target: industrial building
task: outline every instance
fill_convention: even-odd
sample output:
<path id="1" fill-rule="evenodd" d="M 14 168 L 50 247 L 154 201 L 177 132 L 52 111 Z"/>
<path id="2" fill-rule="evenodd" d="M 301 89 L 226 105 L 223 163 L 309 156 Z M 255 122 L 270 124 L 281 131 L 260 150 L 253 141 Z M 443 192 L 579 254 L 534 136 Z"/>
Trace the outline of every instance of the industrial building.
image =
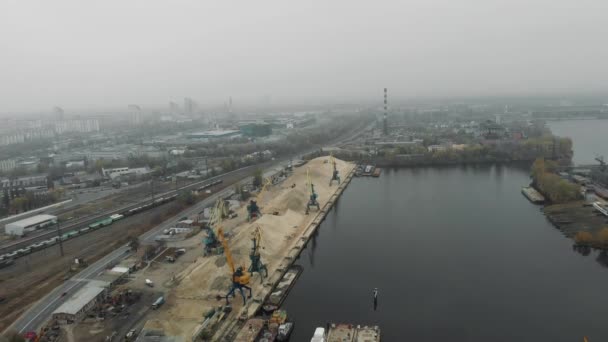
<path id="1" fill-rule="evenodd" d="M 138 168 L 134 168 L 123 167 L 119 168 L 108 169 L 102 168 L 102 175 L 105 177 L 113 180 L 114 179 L 121 176 L 139 176 L 151 173 L 150 169 L 146 167 Z"/>
<path id="2" fill-rule="evenodd" d="M 243 124 L 240 126 L 240 130 L 245 136 L 254 137 L 260 137 L 267 136 L 272 134 L 272 125 L 265 123 L 249 123 L 247 124 Z"/>
<path id="3" fill-rule="evenodd" d="M 42 214 L 6 224 L 5 227 L 5 234 L 12 235 L 21 236 L 29 232 L 52 225 L 57 223 L 57 217 L 52 215 Z"/>
<path id="4" fill-rule="evenodd" d="M 108 283 L 103 281 L 91 280 L 68 300 L 52 313 L 53 319 L 61 323 L 74 322 L 80 321 L 85 316 L 87 311 L 94 307 L 97 302 L 101 299 L 106 292 L 108 287 Z"/>
<path id="5" fill-rule="evenodd" d="M 117 266 L 110 270 L 106 270 L 101 274 L 94 279 L 104 282 L 108 287 L 112 287 L 118 284 L 127 277 L 130 271 L 128 267 Z"/>
<path id="6" fill-rule="evenodd" d="M 192 139 L 216 139 L 229 138 L 237 136 L 241 133 L 239 130 L 211 130 L 209 131 L 199 132 L 195 132 L 187 134 L 187 138 Z"/>

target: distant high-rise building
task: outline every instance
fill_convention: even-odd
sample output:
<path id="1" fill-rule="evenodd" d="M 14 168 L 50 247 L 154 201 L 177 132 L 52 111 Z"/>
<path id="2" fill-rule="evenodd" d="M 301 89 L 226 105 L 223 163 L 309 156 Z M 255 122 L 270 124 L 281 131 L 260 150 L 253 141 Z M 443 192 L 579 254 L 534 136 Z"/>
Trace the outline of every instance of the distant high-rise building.
<path id="1" fill-rule="evenodd" d="M 57 106 L 56 105 L 53 109 L 53 112 L 55 116 L 55 119 L 59 120 L 63 120 L 64 118 L 64 111 L 61 107 Z"/>
<path id="2" fill-rule="evenodd" d="M 131 124 L 134 126 L 139 126 L 143 124 L 143 116 L 141 110 L 141 109 L 138 105 L 132 104 L 128 106 L 128 107 L 131 112 Z"/>
<path id="3" fill-rule="evenodd" d="M 194 111 L 194 101 L 190 98 L 186 97 L 185 99 L 184 97 L 184 113 L 188 115 L 192 114 Z"/>
<path id="4" fill-rule="evenodd" d="M 384 88 L 384 107 L 383 126 L 383 133 L 384 135 L 388 135 L 388 131 L 387 114 L 388 116 L 387 109 L 387 88 Z"/>
<path id="5" fill-rule="evenodd" d="M 169 102 L 169 107 L 172 114 L 178 114 L 180 111 L 179 105 L 177 103 L 173 102 Z"/>

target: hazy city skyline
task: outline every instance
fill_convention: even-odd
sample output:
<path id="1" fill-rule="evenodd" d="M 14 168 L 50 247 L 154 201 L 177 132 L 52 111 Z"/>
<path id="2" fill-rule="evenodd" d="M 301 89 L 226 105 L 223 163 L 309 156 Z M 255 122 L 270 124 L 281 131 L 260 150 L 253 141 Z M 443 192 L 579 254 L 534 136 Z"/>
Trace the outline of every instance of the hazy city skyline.
<path id="1" fill-rule="evenodd" d="M 608 87 L 608 69 L 604 66 L 608 51 L 604 38 L 608 32 L 603 19 L 608 3 L 601 0 L 567 1 L 524 1 L 428 0 L 361 2 L 346 1 L 266 2 L 126 1 L 84 2 L 80 1 L 9 1 L 0 6 L 0 41 L 2 48 L 0 113 L 48 110 L 57 105 L 67 108 L 125 107 L 129 104 L 160 105 L 190 97 L 204 106 L 224 102 L 231 96 L 241 102 L 260 101 L 265 98 L 280 102 L 300 102 L 312 99 L 381 99 L 382 88 L 388 87 L 392 97 L 467 96 L 537 94 L 572 92 L 604 92 Z"/>

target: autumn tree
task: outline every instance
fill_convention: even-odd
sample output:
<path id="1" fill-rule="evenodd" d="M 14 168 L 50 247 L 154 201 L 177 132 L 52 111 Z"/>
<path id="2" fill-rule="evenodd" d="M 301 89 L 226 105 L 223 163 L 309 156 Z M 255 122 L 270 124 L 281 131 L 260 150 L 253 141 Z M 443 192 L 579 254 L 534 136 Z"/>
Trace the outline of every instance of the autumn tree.
<path id="1" fill-rule="evenodd" d="M 586 231 L 580 231 L 575 234 L 574 241 L 575 239 L 576 244 L 588 246 L 594 239 L 591 233 L 590 233 Z"/>
<path id="2" fill-rule="evenodd" d="M 597 241 L 600 245 L 601 246 L 605 248 L 608 247 L 608 227 L 604 227 L 597 235 Z"/>
<path id="3" fill-rule="evenodd" d="M 262 185 L 263 179 L 263 173 L 261 169 L 256 169 L 254 172 L 252 185 L 255 187 L 259 187 Z"/>

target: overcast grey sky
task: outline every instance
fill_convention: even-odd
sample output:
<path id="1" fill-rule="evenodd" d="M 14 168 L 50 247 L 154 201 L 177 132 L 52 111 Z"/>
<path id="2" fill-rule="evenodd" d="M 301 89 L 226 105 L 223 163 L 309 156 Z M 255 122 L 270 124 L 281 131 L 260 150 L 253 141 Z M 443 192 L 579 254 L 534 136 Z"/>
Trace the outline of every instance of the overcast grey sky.
<path id="1" fill-rule="evenodd" d="M 270 94 L 273 100 L 297 100 L 312 97 L 369 99 L 381 96 L 381 89 L 386 86 L 395 97 L 545 93 L 569 91 L 605 91 L 608 87 L 608 0 L 411 0 L 389 1 L 325 0 L 230 1 L 76 0 L 0 0 L 0 111 L 49 110 L 54 104 L 66 107 L 125 107 L 129 104 L 163 104 L 189 96 L 203 104 L 217 103 L 231 95 L 236 99 L 257 99 Z"/>

